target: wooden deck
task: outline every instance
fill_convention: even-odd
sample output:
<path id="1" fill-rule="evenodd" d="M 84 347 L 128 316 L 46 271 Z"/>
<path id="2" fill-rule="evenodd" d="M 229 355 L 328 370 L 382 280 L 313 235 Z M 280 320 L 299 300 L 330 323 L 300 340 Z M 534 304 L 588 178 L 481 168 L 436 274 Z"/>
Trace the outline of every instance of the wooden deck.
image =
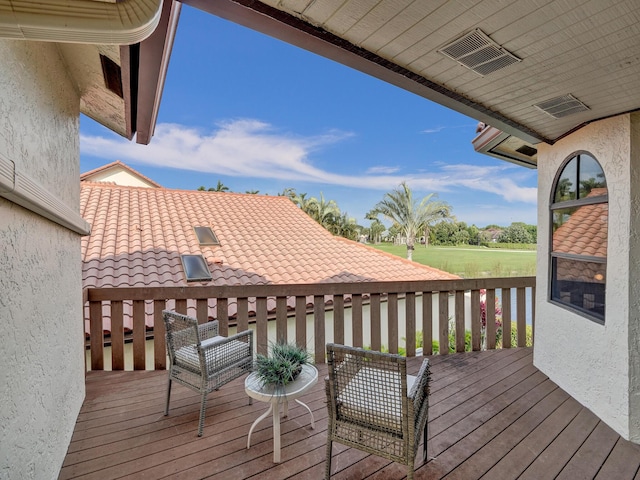
<path id="1" fill-rule="evenodd" d="M 270 419 L 263 421 L 253 433 L 251 449 L 245 449 L 250 424 L 266 409 L 266 404 L 257 402 L 250 406 L 240 378 L 209 396 L 204 437 L 196 437 L 200 397 L 182 386 L 174 385 L 170 415 L 163 416 L 167 374 L 163 371 L 90 372 L 87 377 L 87 395 L 59 478 L 108 479 L 116 478 L 229 479 L 318 479 L 324 477 L 327 416 L 322 380 L 301 399 L 315 412 L 316 430 L 310 429 L 308 413 L 299 405 L 291 404 L 288 418 L 282 421 L 282 464 L 272 464 L 272 431 Z M 531 349 L 521 348 L 432 357 L 432 379 L 429 426 L 429 461 L 416 467 L 416 479 L 548 479 L 640 479 L 640 447 L 623 440 L 533 366 Z M 333 479 L 400 479 L 406 477 L 404 468 L 380 458 L 333 444 Z M 410 359 L 410 373 L 418 370 L 421 358 Z M 326 373 L 326 365 L 319 366 L 321 380 Z"/>

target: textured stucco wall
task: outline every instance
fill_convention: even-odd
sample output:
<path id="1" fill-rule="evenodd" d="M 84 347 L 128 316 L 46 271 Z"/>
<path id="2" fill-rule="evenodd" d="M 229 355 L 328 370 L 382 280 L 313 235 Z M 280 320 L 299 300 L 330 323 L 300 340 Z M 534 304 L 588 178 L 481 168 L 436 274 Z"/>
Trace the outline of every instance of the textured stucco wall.
<path id="1" fill-rule="evenodd" d="M 629 263 L 629 335 L 628 339 L 629 365 L 629 438 L 636 443 L 640 443 L 640 113 L 630 114 L 630 163 L 631 167 L 630 180 L 631 197 L 630 206 Z"/>
<path id="2" fill-rule="evenodd" d="M 0 319 L 3 339 L 0 343 L 0 478 L 56 478 L 65 455 L 84 395 L 80 237 L 57 225 L 0 197 Z M 17 169 L 33 178 L 75 210 L 79 210 L 79 99 L 66 74 L 55 45 L 0 40 L 0 152 L 15 163 Z"/>
<path id="3" fill-rule="evenodd" d="M 624 437 L 629 438 L 629 356 L 630 283 L 633 278 L 638 279 L 637 266 L 630 268 L 631 253 L 629 232 L 631 227 L 630 196 L 638 198 L 638 186 L 630 187 L 630 115 L 623 115 L 588 125 L 553 145 L 540 145 L 538 157 L 538 245 L 536 323 L 534 363 L 540 370 Z M 553 180 L 562 162 L 579 149 L 589 151 L 600 163 L 607 178 L 609 201 L 606 301 L 605 326 L 548 303 L 550 214 L 548 208 Z M 634 305 L 637 310 L 638 293 Z"/>

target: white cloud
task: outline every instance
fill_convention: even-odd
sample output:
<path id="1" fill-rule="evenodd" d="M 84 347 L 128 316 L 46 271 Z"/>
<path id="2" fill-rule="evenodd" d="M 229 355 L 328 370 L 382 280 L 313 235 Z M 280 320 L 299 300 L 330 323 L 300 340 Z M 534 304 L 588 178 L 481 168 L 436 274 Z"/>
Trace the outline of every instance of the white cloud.
<path id="1" fill-rule="evenodd" d="M 369 168 L 368 168 L 365 173 L 374 175 L 379 174 L 390 174 L 395 173 L 401 169 L 399 167 L 385 166 L 374 166 Z"/>
<path id="2" fill-rule="evenodd" d="M 249 119 L 241 119 L 220 124 L 211 133 L 177 124 L 157 124 L 154 138 L 150 145 L 139 145 L 118 137 L 81 136 L 81 153 L 109 160 L 116 158 L 128 163 L 148 165 L 232 176 L 310 182 L 387 191 L 405 181 L 413 188 L 429 192 L 448 192 L 461 189 L 492 193 L 500 196 L 509 202 L 521 202 L 536 204 L 536 188 L 518 185 L 521 174 L 513 173 L 514 166 L 489 167 L 459 164 L 454 165 L 443 163 L 431 170 L 407 175 L 398 175 L 399 167 L 379 166 L 372 167 L 360 175 L 343 175 L 315 167 L 310 160 L 311 153 L 354 136 L 350 132 L 330 131 L 321 135 L 305 137 L 284 133 L 263 122 Z"/>
<path id="3" fill-rule="evenodd" d="M 431 134 L 432 133 L 437 133 L 443 130 L 446 127 L 438 127 L 434 128 L 431 128 L 423 130 L 422 131 L 421 133 Z"/>

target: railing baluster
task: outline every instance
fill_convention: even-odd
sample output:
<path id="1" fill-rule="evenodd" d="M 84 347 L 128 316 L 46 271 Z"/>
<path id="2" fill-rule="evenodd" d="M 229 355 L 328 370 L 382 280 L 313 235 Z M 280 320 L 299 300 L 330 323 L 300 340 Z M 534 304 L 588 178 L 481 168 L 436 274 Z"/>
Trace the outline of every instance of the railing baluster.
<path id="1" fill-rule="evenodd" d="M 422 293 L 422 322 L 423 344 L 423 355 L 433 355 L 433 294 L 431 291 Z"/>
<path id="2" fill-rule="evenodd" d="M 536 289 L 535 285 L 531 287 L 531 298 L 532 306 L 531 304 L 532 320 L 532 341 L 535 335 L 535 322 L 536 316 L 535 312 L 536 302 Z"/>
<path id="3" fill-rule="evenodd" d="M 219 323 L 219 334 L 222 336 L 228 336 L 229 321 L 228 308 L 228 298 L 217 298 L 216 301 L 217 312 L 216 318 Z"/>
<path id="4" fill-rule="evenodd" d="M 296 296 L 295 301 L 295 313 L 296 335 L 296 344 L 300 347 L 307 348 L 307 311 L 306 296 Z"/>
<path id="5" fill-rule="evenodd" d="M 516 292 L 517 296 L 517 329 L 518 347 L 526 347 L 526 291 L 524 287 L 519 287 Z"/>
<path id="6" fill-rule="evenodd" d="M 481 351 L 481 329 L 482 325 L 480 303 L 480 291 L 476 289 L 471 291 L 471 333 L 472 351 Z"/>
<path id="7" fill-rule="evenodd" d="M 112 301 L 111 304 L 111 357 L 112 370 L 124 370 L 125 366 L 124 353 L 124 337 L 123 314 L 123 305 L 122 301 Z"/>
<path id="8" fill-rule="evenodd" d="M 186 314 L 188 313 L 187 308 L 187 300 L 186 298 L 182 298 L 180 299 L 176 299 L 175 304 L 175 310 L 177 313 Z"/>
<path id="9" fill-rule="evenodd" d="M 258 297 L 256 300 L 256 337 L 257 353 L 266 356 L 268 352 L 268 339 L 267 310 L 267 298 L 263 297 Z"/>
<path id="10" fill-rule="evenodd" d="M 362 296 L 359 294 L 352 294 L 352 318 L 353 340 L 353 347 L 363 347 L 363 319 Z"/>
<path id="11" fill-rule="evenodd" d="M 406 329 L 406 343 L 405 348 L 407 357 L 414 357 L 416 353 L 416 313 L 415 292 L 407 292 L 405 298 L 405 307 Z"/>
<path id="12" fill-rule="evenodd" d="M 456 290 L 455 295 L 455 324 L 456 346 L 456 352 L 464 352 L 466 345 L 465 316 L 464 296 L 465 292 L 461 290 Z"/>
<path id="13" fill-rule="evenodd" d="M 370 296 L 370 318 L 371 340 L 371 349 L 375 351 L 381 351 L 381 317 L 380 294 L 376 293 L 372 293 Z"/>
<path id="14" fill-rule="evenodd" d="M 276 299 L 276 342 L 281 343 L 287 342 L 287 297 L 282 296 L 278 296 Z"/>
<path id="15" fill-rule="evenodd" d="M 134 370 L 146 370 L 146 350 L 145 346 L 146 336 L 145 311 L 145 300 L 133 300 L 133 366 Z"/>
<path id="16" fill-rule="evenodd" d="M 398 354 L 398 349 L 399 337 L 398 332 L 399 328 L 398 315 L 398 297 L 397 293 L 389 293 L 387 301 L 387 320 L 389 348 L 389 353 Z"/>
<path id="17" fill-rule="evenodd" d="M 204 298 L 196 299 L 196 317 L 198 321 L 198 324 L 203 324 L 209 322 L 208 299 Z"/>
<path id="18" fill-rule="evenodd" d="M 495 289 L 487 289 L 486 292 L 485 304 L 486 318 L 486 341 L 487 349 L 495 349 L 496 345 L 496 329 L 495 320 L 496 316 L 495 307 Z"/>
<path id="19" fill-rule="evenodd" d="M 162 312 L 165 308 L 165 300 L 154 300 L 153 304 L 154 306 L 154 368 L 157 370 L 162 370 L 166 369 L 166 361 L 167 357 L 166 346 L 165 329 Z"/>
<path id="20" fill-rule="evenodd" d="M 89 301 L 90 319 L 90 340 L 91 362 L 91 370 L 104 370 L 104 333 L 103 328 L 102 305 L 102 301 Z"/>
<path id="21" fill-rule="evenodd" d="M 248 312 L 248 298 L 244 297 L 240 297 L 236 299 L 237 303 L 237 311 L 236 316 L 237 328 L 237 332 L 247 331 L 248 327 L 248 319 L 249 321 Z"/>
<path id="22" fill-rule="evenodd" d="M 333 333 L 334 343 L 341 344 L 345 343 L 344 309 L 344 296 L 339 294 L 333 296 L 333 312 L 334 326 Z"/>
<path id="23" fill-rule="evenodd" d="M 504 288 L 501 290 L 502 296 L 502 330 L 503 334 L 502 343 L 503 348 L 511 348 L 511 288 Z"/>
<path id="24" fill-rule="evenodd" d="M 449 353 L 449 314 L 448 301 L 449 291 L 439 291 L 439 313 L 438 317 L 439 325 L 439 354 L 444 355 Z"/>
<path id="25" fill-rule="evenodd" d="M 315 363 L 325 363 L 325 306 L 324 295 L 314 295 L 314 334 L 315 340 L 314 345 Z"/>

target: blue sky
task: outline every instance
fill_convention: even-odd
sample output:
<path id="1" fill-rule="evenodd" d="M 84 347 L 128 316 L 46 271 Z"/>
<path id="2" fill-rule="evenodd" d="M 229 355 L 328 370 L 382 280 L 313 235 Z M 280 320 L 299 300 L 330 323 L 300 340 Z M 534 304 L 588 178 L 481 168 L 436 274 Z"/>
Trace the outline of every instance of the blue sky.
<path id="1" fill-rule="evenodd" d="M 154 137 L 147 147 L 121 138 L 86 117 L 81 118 L 81 172 L 85 172 L 119 159 L 167 188 L 192 189 L 215 186 L 219 179 L 234 192 L 257 190 L 262 194 L 274 195 L 289 187 L 319 198 L 321 192 L 361 224 L 369 225 L 363 216 L 390 190 L 406 180 L 419 198 L 435 191 L 440 199 L 450 204 L 457 219 L 481 227 L 493 222 L 505 226 L 516 220 L 536 224 L 536 171 L 475 153 L 471 144 L 477 121 L 410 93 L 306 51 L 184 5 L 171 58 Z"/>

